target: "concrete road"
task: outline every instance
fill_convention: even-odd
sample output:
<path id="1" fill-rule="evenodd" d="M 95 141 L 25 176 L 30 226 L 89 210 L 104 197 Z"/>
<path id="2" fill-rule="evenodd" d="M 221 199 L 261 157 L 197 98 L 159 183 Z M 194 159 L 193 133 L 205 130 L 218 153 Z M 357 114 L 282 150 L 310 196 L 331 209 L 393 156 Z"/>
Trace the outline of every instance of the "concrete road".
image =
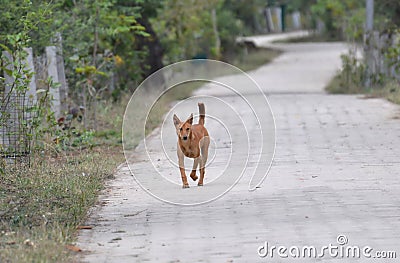
<path id="1" fill-rule="evenodd" d="M 396 256 L 400 258 L 400 158 L 400 108 L 382 99 L 364 99 L 360 96 L 346 95 L 327 95 L 323 89 L 340 65 L 339 55 L 347 49 L 340 43 L 279 44 L 286 52 L 273 62 L 250 73 L 268 97 L 276 122 L 276 153 L 271 170 L 261 187 L 252 193 L 247 190 L 248 178 L 244 178 L 229 192 L 217 200 L 203 205 L 185 207 L 164 203 L 149 195 L 135 183 L 127 165 L 120 166 L 115 179 L 109 183 L 87 223 L 95 228 L 80 231 L 78 246 L 84 250 L 82 260 L 86 262 L 334 262 L 397 262 L 396 259 L 373 259 L 377 252 L 396 252 Z M 218 141 L 215 148 L 215 158 L 222 158 L 212 163 L 207 174 L 211 177 L 213 173 L 225 169 L 224 158 L 229 153 L 217 145 L 224 141 Z M 152 173 L 147 155 L 140 146 L 133 157 L 140 173 Z M 240 108 L 235 96 L 217 88 L 203 87 L 197 94 L 215 95 L 222 100 L 229 100 Z M 165 192 L 182 193 L 182 199 L 199 193 L 200 189 L 191 182 L 191 188 L 182 190 L 178 185 L 172 189 L 164 188 Z M 156 131 L 148 140 L 152 153 L 163 155 Z M 303 246 L 314 247 L 317 255 L 302 257 Z M 179 180 L 177 168 L 164 171 L 170 173 L 172 180 Z M 224 121 L 235 127 L 236 118 L 226 116 Z M 360 258 L 352 258 L 352 246 L 360 251 Z M 171 136 L 167 149 L 171 150 L 177 138 Z M 205 124 L 210 130 L 214 129 L 213 121 Z M 284 246 L 280 249 L 281 257 L 273 246 Z M 161 160 L 156 166 L 163 168 L 165 163 Z M 266 251 L 265 246 L 267 241 L 269 254 L 264 257 Z M 346 258 L 346 252 L 350 246 L 350 258 Z M 381 253 L 380 256 L 395 256 L 388 253 Z M 213 112 L 213 106 L 208 104 L 208 110 Z M 233 81 L 241 81 L 237 75 Z M 243 111 L 241 115 L 245 118 L 247 113 Z"/>

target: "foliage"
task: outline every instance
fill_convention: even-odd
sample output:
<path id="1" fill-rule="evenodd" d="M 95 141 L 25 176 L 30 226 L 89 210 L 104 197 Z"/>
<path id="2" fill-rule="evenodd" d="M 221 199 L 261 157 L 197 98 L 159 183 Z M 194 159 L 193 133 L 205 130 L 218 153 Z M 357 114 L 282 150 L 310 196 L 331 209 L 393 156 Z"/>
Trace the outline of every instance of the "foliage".
<path id="1" fill-rule="evenodd" d="M 97 129 L 97 101 L 102 98 L 117 90 L 125 88 L 129 80 L 119 77 L 120 69 L 129 70 L 130 81 L 141 78 L 141 63 L 143 59 L 143 52 L 135 52 L 134 44 L 137 36 L 147 37 L 148 35 L 143 26 L 138 23 L 137 19 L 140 15 L 140 7 L 136 5 L 132 6 L 122 6 L 116 1 L 103 0 L 99 1 L 85 1 L 60 2 L 54 24 L 57 29 L 63 36 L 63 47 L 67 68 L 67 77 L 70 83 L 71 94 L 77 103 L 85 108 L 84 117 L 84 127 Z"/>
<path id="2" fill-rule="evenodd" d="M 311 6 L 311 13 L 316 16 L 324 22 L 326 34 L 327 34 L 328 38 L 338 39 L 355 40 L 359 41 L 362 40 L 362 35 L 364 23 L 365 13 L 364 7 L 365 3 L 364 1 L 354 0 L 317 0 L 316 3 Z"/>
<path id="3" fill-rule="evenodd" d="M 130 1 L 114 0 L 102 0 L 98 1 L 84 0 L 77 1 L 71 0 L 36 1 L 23 0 L 11 1 L 0 0 L 0 10 L 3 15 L 0 19 L 2 26 L 0 30 L 0 38 L 24 28 L 32 41 L 25 45 L 33 47 L 35 55 L 40 55 L 45 46 L 51 44 L 56 32 L 62 33 L 62 51 L 66 66 L 66 72 L 70 90 L 71 106 L 82 106 L 86 108 L 85 114 L 86 128 L 96 128 L 95 101 L 112 95 L 116 101 L 126 89 L 131 92 L 146 75 L 157 69 L 153 67 L 152 71 L 147 70 L 151 65 L 145 65 L 148 57 L 152 55 L 148 45 L 160 38 L 162 46 L 155 47 L 164 51 L 159 54 L 166 64 L 184 59 L 207 57 L 219 59 L 223 54 L 236 51 L 235 38 L 239 35 L 261 32 L 265 22 L 263 13 L 266 3 L 262 0 L 249 1 L 215 0 L 190 0 L 180 1 L 134 0 Z M 218 20 L 216 22 L 211 15 L 214 10 Z M 155 30 L 155 34 L 148 34 L 152 26 Z M 24 18 L 29 19 L 29 23 L 23 23 Z M 147 42 L 142 39 L 150 38 Z"/>
<path id="4" fill-rule="evenodd" d="M 157 10 L 157 15 L 150 20 L 165 50 L 164 62 L 167 64 L 184 59 L 199 58 L 208 58 L 219 59 L 225 55 L 237 51 L 236 41 L 236 37 L 240 35 L 246 35 L 263 32 L 265 25 L 265 19 L 263 16 L 263 11 L 265 7 L 265 1 L 258 0 L 254 1 L 210 0 L 205 1 L 201 0 L 187 0 L 183 1 L 174 0 L 170 1 L 162 1 L 163 4 Z M 215 10 L 217 19 L 213 22 L 212 13 Z M 218 40 L 221 44 L 220 49 L 216 48 Z M 217 32 L 214 31 L 214 25 L 217 29 Z"/>
<path id="5" fill-rule="evenodd" d="M 96 128 L 96 101 L 111 94 L 120 94 L 121 89 L 133 88 L 131 83 L 136 83 L 142 79 L 142 63 L 147 53 L 142 47 L 134 46 L 138 38 L 145 38 L 149 36 L 144 27 L 137 20 L 141 15 L 141 0 L 132 1 L 127 5 L 125 1 L 109 0 L 92 1 L 88 0 L 74 1 L 70 0 L 36 1 L 23 0 L 11 1 L 0 0 L 1 22 L 0 35 L 1 51 L 7 48 L 14 52 L 16 43 L 23 47 L 33 47 L 34 56 L 41 55 L 46 45 L 62 44 L 62 48 L 66 69 L 66 76 L 69 83 L 70 107 L 77 105 L 85 107 L 84 129 Z M 57 40 L 56 33 L 61 33 L 62 43 Z"/>
<path id="6" fill-rule="evenodd" d="M 151 21 L 157 34 L 161 39 L 163 46 L 167 51 L 165 59 L 166 64 L 184 59 L 189 59 L 199 54 L 206 56 L 210 53 L 210 44 L 215 41 L 212 30 L 211 9 L 218 4 L 219 0 L 209 0 L 205 1 L 201 0 L 188 1 L 173 0 L 169 1 L 164 1 L 162 6 L 158 13 L 159 15 Z"/>
<path id="7" fill-rule="evenodd" d="M 225 0 L 223 4 L 222 10 L 229 10 L 234 16 L 238 20 L 244 25 L 243 29 L 242 34 L 259 34 L 264 32 L 262 28 L 265 28 L 265 19 L 263 14 L 264 9 L 266 6 L 266 0 L 255 0 L 251 1 L 243 0 Z"/>
<path id="8" fill-rule="evenodd" d="M 374 6 L 374 11 L 375 15 L 374 22 L 374 28 L 381 32 L 389 32 L 394 29 L 400 27 L 400 2 L 396 0 L 376 0 Z"/>
<path id="9" fill-rule="evenodd" d="M 0 32 L 0 43 L 7 45 L 9 49 L 14 49 L 13 44 L 11 43 L 9 38 L 13 36 L 19 36 L 18 41 L 22 43 L 26 47 L 32 46 L 35 50 L 42 48 L 50 42 L 51 33 L 50 26 L 53 21 L 52 18 L 54 4 L 53 6 L 50 1 L 40 1 L 20 0 L 16 1 L 0 0 L 0 25 L 1 23 Z"/>
<path id="10" fill-rule="evenodd" d="M 385 55 L 388 60 L 388 62 L 389 66 L 393 67 L 393 68 L 397 74 L 398 75 L 400 75 L 400 59 L 399 61 L 400 53 L 400 42 L 398 38 L 394 40 L 391 46 L 389 46 L 385 54 Z M 400 33 L 400 28 L 397 28 L 391 32 L 393 35 L 398 36 Z"/>
<path id="11" fill-rule="evenodd" d="M 345 93 L 352 94 L 362 92 L 363 83 L 365 82 L 365 67 L 364 63 L 357 58 L 354 49 L 347 54 L 341 55 L 342 63 L 342 68 L 340 72 L 328 85 L 326 89 L 331 93 L 337 94 L 338 93 Z"/>
<path id="12" fill-rule="evenodd" d="M 288 12 L 299 11 L 303 13 L 304 14 L 308 14 L 310 11 L 310 7 L 315 4 L 316 4 L 317 0 L 293 0 L 289 1 L 285 1 L 285 2 L 288 6 Z"/>
<path id="13" fill-rule="evenodd" d="M 227 7 L 228 2 L 224 2 L 224 4 L 217 10 L 217 14 L 218 28 L 220 36 L 221 41 L 222 51 L 226 56 L 233 52 L 237 51 L 236 41 L 236 37 L 248 33 L 249 31 L 244 23 L 244 21 L 239 18 L 235 16 L 235 11 Z"/>

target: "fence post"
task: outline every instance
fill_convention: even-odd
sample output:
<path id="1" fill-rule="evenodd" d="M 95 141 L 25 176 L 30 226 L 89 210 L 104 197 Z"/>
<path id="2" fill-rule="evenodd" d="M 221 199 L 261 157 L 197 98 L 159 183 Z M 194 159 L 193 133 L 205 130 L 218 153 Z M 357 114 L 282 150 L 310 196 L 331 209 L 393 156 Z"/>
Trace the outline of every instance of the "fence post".
<path id="1" fill-rule="evenodd" d="M 53 83 L 59 83 L 59 76 L 57 66 L 57 50 L 55 46 L 47 46 L 45 49 L 47 61 L 47 70 L 48 76 L 52 78 Z M 61 108 L 60 89 L 58 88 L 50 87 L 49 92 L 52 98 L 51 107 L 52 112 L 54 112 L 55 118 L 58 119 L 61 115 Z"/>
<path id="2" fill-rule="evenodd" d="M 60 84 L 59 93 L 60 91 L 60 104 L 61 102 L 60 108 L 61 114 L 63 114 L 68 110 L 67 105 L 68 91 L 68 87 L 65 75 L 65 71 L 64 62 L 62 51 L 62 38 L 61 34 L 57 31 L 54 41 L 56 45 L 56 60 L 57 66 L 58 80 Z"/>
<path id="3" fill-rule="evenodd" d="M 291 16 L 292 16 L 292 19 L 293 27 L 296 31 L 297 30 L 301 29 L 302 26 L 301 21 L 301 15 L 299 11 L 294 11 L 296 12 L 293 12 Z"/>
<path id="4" fill-rule="evenodd" d="M 270 33 L 275 31 L 275 29 L 272 16 L 271 12 L 271 8 L 267 8 L 269 7 L 265 8 L 265 17 L 266 21 L 267 33 Z"/>
<path id="5" fill-rule="evenodd" d="M 281 21 L 282 13 L 282 9 L 277 7 L 274 7 L 273 10 L 275 17 L 276 27 L 274 26 L 277 32 L 282 32 L 282 25 Z"/>
<path id="6" fill-rule="evenodd" d="M 35 104 L 37 99 L 36 88 L 35 74 L 33 74 L 27 90 L 25 103 L 30 103 Z M 24 48 L 24 50 L 27 54 L 26 60 L 25 63 L 24 62 L 26 68 L 31 70 L 31 71 L 35 72 L 32 48 Z"/>

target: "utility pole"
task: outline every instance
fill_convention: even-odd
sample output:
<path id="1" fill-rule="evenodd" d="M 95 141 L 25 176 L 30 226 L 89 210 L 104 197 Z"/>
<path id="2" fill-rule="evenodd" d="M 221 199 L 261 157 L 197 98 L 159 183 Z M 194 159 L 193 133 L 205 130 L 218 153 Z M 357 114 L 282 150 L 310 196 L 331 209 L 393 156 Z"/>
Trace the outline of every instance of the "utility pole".
<path id="1" fill-rule="evenodd" d="M 373 32 L 374 10 L 374 0 L 366 0 L 366 15 L 365 36 L 365 45 L 364 50 L 365 48 L 366 68 L 366 75 L 365 86 L 368 88 L 372 87 L 371 86 L 371 79 L 373 72 L 374 63 L 373 54 L 373 45 L 374 39 Z"/>

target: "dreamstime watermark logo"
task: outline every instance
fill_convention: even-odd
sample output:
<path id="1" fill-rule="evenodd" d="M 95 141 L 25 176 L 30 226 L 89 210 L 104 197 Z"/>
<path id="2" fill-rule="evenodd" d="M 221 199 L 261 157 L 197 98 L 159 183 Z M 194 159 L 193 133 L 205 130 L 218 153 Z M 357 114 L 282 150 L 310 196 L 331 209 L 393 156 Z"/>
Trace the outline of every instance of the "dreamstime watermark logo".
<path id="1" fill-rule="evenodd" d="M 206 203 L 216 199 L 229 191 L 239 182 L 248 182 L 248 190 L 252 191 L 261 185 L 270 168 L 275 150 L 275 124 L 273 114 L 265 93 L 250 76 L 234 66 L 223 62 L 211 60 L 189 60 L 169 65 L 154 73 L 140 84 L 130 99 L 125 112 L 122 131 L 124 151 L 128 166 L 136 182 L 149 194 L 161 200 L 172 204 L 191 205 Z M 193 165 L 193 159 L 185 158 L 185 169 L 191 188 L 183 190 L 177 155 L 177 137 L 172 117 L 175 113 L 184 122 L 193 112 L 195 124 L 199 113 L 196 105 L 200 102 L 204 103 L 206 112 L 205 125 L 209 133 L 210 141 L 204 186 L 197 188 L 197 182 L 193 182 L 189 176 Z M 162 115 L 170 97 L 187 97 L 172 105 L 166 114 Z M 155 132 L 149 133 L 154 127 L 156 120 L 161 118 L 162 124 Z"/>
<path id="2" fill-rule="evenodd" d="M 389 259 L 393 259 L 397 257 L 397 253 L 394 251 L 375 251 L 371 246 L 365 246 L 361 247 L 356 245 L 352 246 L 348 244 L 348 239 L 346 235 L 337 235 L 336 244 L 331 243 L 327 245 L 319 247 L 313 246 L 279 246 L 271 245 L 267 242 L 257 248 L 257 252 L 260 258 L 272 258 L 276 257 L 283 258 L 322 258 L 326 257 L 337 258 L 360 258 Z"/>

